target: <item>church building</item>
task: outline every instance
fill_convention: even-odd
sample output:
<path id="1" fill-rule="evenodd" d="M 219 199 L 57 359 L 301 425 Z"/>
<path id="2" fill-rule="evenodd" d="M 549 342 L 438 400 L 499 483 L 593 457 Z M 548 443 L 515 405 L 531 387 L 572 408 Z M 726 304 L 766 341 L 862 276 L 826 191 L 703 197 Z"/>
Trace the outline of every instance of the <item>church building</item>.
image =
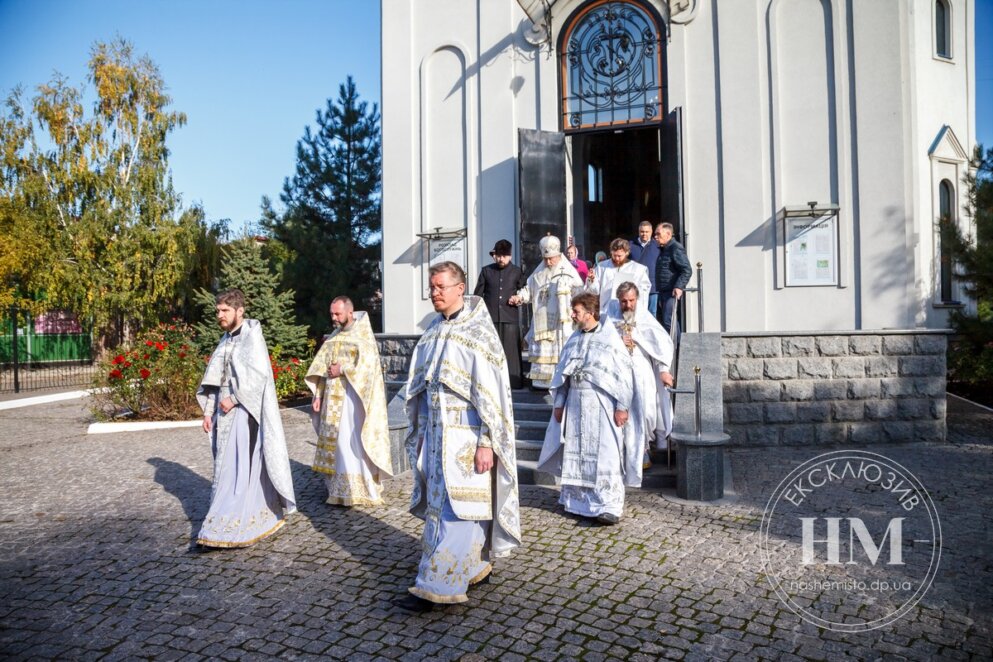
<path id="1" fill-rule="evenodd" d="M 695 268 L 683 310 L 686 331 L 720 332 L 720 371 L 707 378 L 722 382 L 724 425 L 738 443 L 791 444 L 944 438 L 946 329 L 950 310 L 968 304 L 940 243 L 938 220 L 944 216 L 966 228 L 964 177 L 975 138 L 974 0 L 382 0 L 383 252 L 383 324 L 386 334 L 417 335 L 434 314 L 428 296 L 428 267 L 439 260 L 454 260 L 466 268 L 470 290 L 499 238 L 514 242 L 514 258 L 528 274 L 539 263 L 538 242 L 549 233 L 576 244 L 587 261 L 617 237 L 634 238 L 640 221 L 671 221 Z"/>

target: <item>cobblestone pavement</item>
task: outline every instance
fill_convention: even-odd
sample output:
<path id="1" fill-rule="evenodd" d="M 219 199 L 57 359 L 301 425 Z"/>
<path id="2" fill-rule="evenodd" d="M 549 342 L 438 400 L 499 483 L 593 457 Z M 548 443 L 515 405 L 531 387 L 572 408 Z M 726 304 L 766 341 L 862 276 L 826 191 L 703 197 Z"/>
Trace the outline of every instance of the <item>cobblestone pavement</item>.
<path id="1" fill-rule="evenodd" d="M 312 659 L 642 659 L 990 659 L 993 655 L 993 537 L 990 524 L 993 414 L 950 411 L 950 444 L 874 446 L 921 477 L 939 507 L 944 535 L 944 554 L 935 584 L 913 610 L 888 627 L 854 635 L 816 628 L 784 607 L 765 580 L 757 542 L 762 511 L 775 485 L 793 468 L 824 449 L 762 449 L 731 453 L 737 498 L 718 505 L 689 505 L 660 492 L 630 492 L 624 520 L 616 527 L 604 527 L 561 514 L 555 490 L 530 486 L 521 491 L 525 545 L 511 557 L 497 562 L 493 582 L 470 591 L 471 602 L 412 617 L 390 604 L 410 586 L 418 561 L 420 522 L 406 512 L 410 475 L 388 482 L 386 509 L 348 509 L 324 505 L 321 482 L 309 471 L 311 430 L 303 412 L 284 410 L 300 512 L 275 536 L 246 549 L 198 553 L 189 543 L 208 507 L 211 460 L 204 434 L 192 429 L 87 436 L 85 400 L 0 412 L 0 656 L 10 659 Z"/>

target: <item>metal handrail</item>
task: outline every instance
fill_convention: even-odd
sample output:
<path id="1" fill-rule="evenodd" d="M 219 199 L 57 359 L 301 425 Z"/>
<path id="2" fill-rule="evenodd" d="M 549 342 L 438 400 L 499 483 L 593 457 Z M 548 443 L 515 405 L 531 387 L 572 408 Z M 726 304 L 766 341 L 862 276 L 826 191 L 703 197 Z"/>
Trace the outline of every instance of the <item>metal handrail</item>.
<path id="1" fill-rule="evenodd" d="M 683 293 L 697 293 L 698 332 L 704 333 L 704 316 L 703 293 L 702 284 L 703 286 L 703 264 L 701 260 L 696 263 L 696 273 L 697 283 L 696 287 L 688 287 L 683 289 Z"/>

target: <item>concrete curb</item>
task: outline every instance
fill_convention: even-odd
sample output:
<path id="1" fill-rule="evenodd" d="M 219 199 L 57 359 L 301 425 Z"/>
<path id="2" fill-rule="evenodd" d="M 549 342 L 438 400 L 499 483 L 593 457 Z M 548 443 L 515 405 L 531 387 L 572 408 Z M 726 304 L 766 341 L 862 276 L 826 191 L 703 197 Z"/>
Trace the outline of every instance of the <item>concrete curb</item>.
<path id="1" fill-rule="evenodd" d="M 91 391 L 72 391 L 24 398 L 0 402 L 0 410 L 5 410 L 50 403 L 61 401 L 81 398 L 90 395 Z"/>
<path id="2" fill-rule="evenodd" d="M 164 429 L 194 427 L 202 426 L 202 419 L 198 420 L 178 421 L 121 422 L 110 422 L 94 423 L 89 426 L 87 430 L 87 434 L 104 434 L 109 433 Z"/>

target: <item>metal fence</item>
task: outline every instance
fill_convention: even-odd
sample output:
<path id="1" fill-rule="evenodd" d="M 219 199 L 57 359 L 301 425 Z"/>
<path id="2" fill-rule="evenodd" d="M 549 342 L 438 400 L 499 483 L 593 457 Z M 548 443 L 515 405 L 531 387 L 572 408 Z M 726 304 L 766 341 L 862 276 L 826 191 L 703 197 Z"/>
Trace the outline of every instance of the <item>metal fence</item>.
<path id="1" fill-rule="evenodd" d="M 93 361 L 93 342 L 91 330 L 83 327 L 73 315 L 60 311 L 53 311 L 34 317 L 19 309 L 11 308 L 1 322 L 0 347 L 0 394 L 50 388 L 89 386 L 94 372 Z"/>

